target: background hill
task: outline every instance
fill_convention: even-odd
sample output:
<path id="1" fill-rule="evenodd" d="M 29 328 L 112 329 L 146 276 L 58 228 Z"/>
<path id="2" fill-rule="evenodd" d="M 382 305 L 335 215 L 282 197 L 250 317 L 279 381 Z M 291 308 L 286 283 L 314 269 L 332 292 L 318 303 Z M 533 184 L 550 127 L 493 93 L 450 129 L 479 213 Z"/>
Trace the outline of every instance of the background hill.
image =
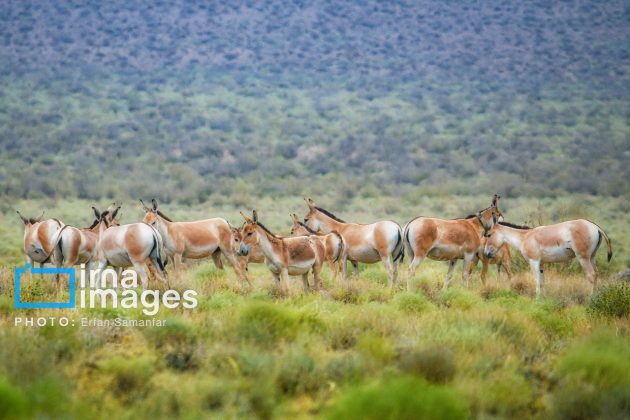
<path id="1" fill-rule="evenodd" d="M 211 200 L 239 204 L 256 195 L 333 194 L 342 206 L 344 197 L 411 194 L 478 193 L 501 191 L 507 195 L 549 196 L 569 192 L 609 195 L 630 194 L 630 53 L 630 8 L 625 1 L 552 3 L 543 1 L 477 3 L 429 1 L 422 2 L 334 1 L 129 2 L 11 1 L 0 6 L 0 192 L 3 196 L 25 198 L 57 197 L 102 198 L 152 196 L 189 203 Z"/>

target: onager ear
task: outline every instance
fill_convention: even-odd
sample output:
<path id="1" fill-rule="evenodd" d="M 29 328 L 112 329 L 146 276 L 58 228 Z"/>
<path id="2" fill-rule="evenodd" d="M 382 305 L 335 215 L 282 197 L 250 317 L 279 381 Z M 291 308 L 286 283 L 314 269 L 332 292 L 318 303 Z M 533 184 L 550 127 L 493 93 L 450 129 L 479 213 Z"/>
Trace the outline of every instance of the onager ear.
<path id="1" fill-rule="evenodd" d="M 243 218 L 244 218 L 247 223 L 255 224 L 254 223 L 254 222 L 251 218 L 246 215 L 241 211 L 238 213 L 240 213 Z"/>
<path id="2" fill-rule="evenodd" d="M 253 218 L 253 222 L 256 224 L 258 221 L 257 211 L 254 209 L 252 212 Z"/>
<path id="3" fill-rule="evenodd" d="M 501 197 L 499 194 L 494 194 L 494 196 L 492 202 L 492 207 L 496 207 L 495 208 L 498 206 L 498 202 Z"/>
<path id="4" fill-rule="evenodd" d="M 312 209 L 316 207 L 316 205 L 314 201 L 309 197 L 310 198 L 304 198 L 308 206 L 308 207 Z"/>
<path id="5" fill-rule="evenodd" d="M 291 214 L 292 219 L 295 224 L 299 224 L 300 222 L 300 220 L 296 214 Z"/>
<path id="6" fill-rule="evenodd" d="M 145 204 L 142 199 L 139 199 L 140 202 L 142 207 L 142 210 L 146 213 L 152 210 L 147 206 Z"/>
<path id="7" fill-rule="evenodd" d="M 93 211 L 96 218 L 96 219 L 100 221 L 101 214 L 100 213 L 93 205 L 92 207 Z"/>
<path id="8" fill-rule="evenodd" d="M 45 211 L 40 215 L 40 216 L 34 219 L 36 223 L 37 222 L 40 222 L 42 219 L 44 215 Z"/>
<path id="9" fill-rule="evenodd" d="M 154 213 L 156 211 L 157 211 L 158 206 L 157 203 L 156 199 L 154 197 L 152 200 L 153 208 Z"/>
<path id="10" fill-rule="evenodd" d="M 24 225 L 28 225 L 30 223 L 28 218 L 23 217 L 23 216 L 17 209 L 16 212 L 18 214 L 22 221 Z"/>
<path id="11" fill-rule="evenodd" d="M 112 222 L 115 220 L 116 216 L 118 213 L 121 207 L 121 205 L 119 206 L 115 209 L 111 215 L 110 220 L 111 218 Z"/>

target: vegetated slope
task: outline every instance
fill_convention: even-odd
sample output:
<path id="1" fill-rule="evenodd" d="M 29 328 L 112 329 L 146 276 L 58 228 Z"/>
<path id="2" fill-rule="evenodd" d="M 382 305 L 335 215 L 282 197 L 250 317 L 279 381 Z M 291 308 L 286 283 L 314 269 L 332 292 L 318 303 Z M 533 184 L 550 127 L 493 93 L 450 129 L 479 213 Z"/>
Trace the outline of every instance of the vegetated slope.
<path id="1" fill-rule="evenodd" d="M 11 196 L 137 197 L 147 193 L 191 203 L 219 195 L 301 194 L 306 188 L 324 191 L 333 186 L 342 194 L 395 194 L 419 187 L 425 192 L 488 192 L 541 195 L 576 192 L 618 195 L 630 192 L 630 114 L 628 72 L 630 61 L 630 10 L 623 2 L 550 4 L 546 2 L 500 3 L 485 7 L 474 3 L 413 2 L 197 2 L 24 2 L 10 2 L 0 7 L 0 92 L 0 194 Z"/>

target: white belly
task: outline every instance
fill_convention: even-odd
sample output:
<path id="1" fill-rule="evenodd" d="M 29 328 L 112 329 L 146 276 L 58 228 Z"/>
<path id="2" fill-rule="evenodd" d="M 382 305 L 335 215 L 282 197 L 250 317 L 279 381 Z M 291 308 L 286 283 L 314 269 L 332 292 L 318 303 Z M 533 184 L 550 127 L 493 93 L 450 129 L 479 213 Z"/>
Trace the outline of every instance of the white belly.
<path id="1" fill-rule="evenodd" d="M 363 263 L 374 263 L 382 261 L 378 252 L 378 251 L 371 246 L 366 244 L 367 245 L 360 245 L 352 247 L 348 251 L 348 259 L 356 261 Z"/>
<path id="2" fill-rule="evenodd" d="M 575 254 L 572 249 L 565 246 L 546 247 L 541 253 L 542 261 L 550 263 L 553 262 L 563 262 L 571 259 L 575 257 Z"/>

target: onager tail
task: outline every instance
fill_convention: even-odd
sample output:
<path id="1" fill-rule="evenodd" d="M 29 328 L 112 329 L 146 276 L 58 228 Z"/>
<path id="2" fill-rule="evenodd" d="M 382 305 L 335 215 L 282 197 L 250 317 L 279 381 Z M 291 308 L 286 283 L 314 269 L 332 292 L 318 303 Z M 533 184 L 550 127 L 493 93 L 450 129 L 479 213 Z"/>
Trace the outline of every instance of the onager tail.
<path id="1" fill-rule="evenodd" d="M 599 233 L 600 235 L 600 239 L 602 236 L 605 240 L 607 244 L 607 261 L 609 262 L 612 258 L 613 254 L 611 241 L 607 234 L 598 226 Z"/>
<path id="2" fill-rule="evenodd" d="M 338 237 L 339 241 L 339 246 L 334 260 L 333 263 L 337 263 L 344 254 L 346 249 L 346 245 L 344 240 L 342 236 L 336 231 L 334 231 L 330 232 L 334 234 Z"/>
<path id="3" fill-rule="evenodd" d="M 402 230 L 399 226 L 398 233 L 398 235 L 397 242 L 394 249 L 394 254 L 398 249 L 398 253 L 394 256 L 393 261 L 395 262 L 400 259 L 400 263 L 404 261 L 404 255 L 405 247 L 403 241 L 403 235 Z"/>
<path id="4" fill-rule="evenodd" d="M 153 231 L 154 245 L 149 255 L 153 257 L 160 272 L 163 276 L 165 273 L 165 266 L 162 259 L 162 254 L 163 244 L 161 236 L 153 227 L 149 225 Z"/>
<path id="5" fill-rule="evenodd" d="M 59 229 L 58 230 L 54 235 L 52 239 L 52 245 L 50 253 L 46 256 L 46 258 L 43 262 L 48 262 L 53 254 L 58 245 L 59 247 L 61 242 L 61 234 L 64 229 L 70 225 L 65 225 Z M 62 261 L 63 262 L 64 255 L 63 257 L 63 251 L 60 246 L 60 252 Z"/>
<path id="6" fill-rule="evenodd" d="M 413 255 L 413 251 L 409 238 L 409 223 L 407 223 L 404 228 L 403 231 L 403 247 L 406 248 L 407 252 L 411 259 L 413 259 L 414 253 Z"/>

